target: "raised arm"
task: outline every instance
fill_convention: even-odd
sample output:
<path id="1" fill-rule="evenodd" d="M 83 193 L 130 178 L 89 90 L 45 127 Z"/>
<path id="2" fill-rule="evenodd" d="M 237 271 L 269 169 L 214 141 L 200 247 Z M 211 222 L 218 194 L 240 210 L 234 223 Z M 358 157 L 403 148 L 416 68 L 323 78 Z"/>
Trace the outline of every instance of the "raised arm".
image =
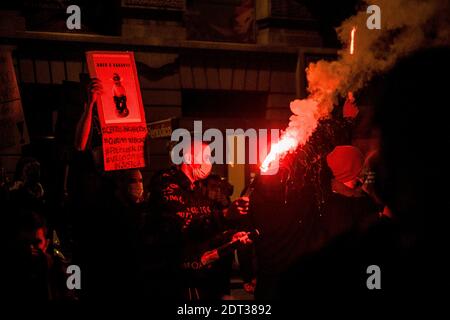
<path id="1" fill-rule="evenodd" d="M 100 80 L 93 78 L 88 87 L 88 100 L 84 106 L 84 110 L 79 121 L 78 122 L 75 135 L 75 139 L 74 143 L 76 150 L 81 151 L 85 151 L 91 130 L 92 122 L 92 111 L 95 104 L 98 98 L 103 92 L 103 88 Z"/>

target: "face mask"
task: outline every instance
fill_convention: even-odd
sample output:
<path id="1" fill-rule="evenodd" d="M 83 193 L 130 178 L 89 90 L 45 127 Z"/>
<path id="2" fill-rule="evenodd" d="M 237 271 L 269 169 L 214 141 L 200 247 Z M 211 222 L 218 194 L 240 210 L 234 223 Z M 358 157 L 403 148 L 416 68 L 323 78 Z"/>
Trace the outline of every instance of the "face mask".
<path id="1" fill-rule="evenodd" d="M 128 193 L 133 202 L 138 203 L 142 202 L 143 200 L 144 189 L 142 183 L 132 183 L 128 185 Z"/>
<path id="2" fill-rule="evenodd" d="M 200 152 L 195 155 L 189 154 L 189 153 L 184 155 L 184 163 L 185 167 L 188 172 L 184 172 L 189 176 L 189 173 L 194 182 L 200 180 L 207 178 L 211 172 L 212 168 L 211 159 L 210 161 L 211 156 L 211 152 L 209 146 L 203 146 Z"/>
<path id="3" fill-rule="evenodd" d="M 192 167 L 192 175 L 195 181 L 204 179 L 208 177 L 211 172 L 212 168 L 212 164 L 208 163 L 203 163 L 195 167 Z"/>

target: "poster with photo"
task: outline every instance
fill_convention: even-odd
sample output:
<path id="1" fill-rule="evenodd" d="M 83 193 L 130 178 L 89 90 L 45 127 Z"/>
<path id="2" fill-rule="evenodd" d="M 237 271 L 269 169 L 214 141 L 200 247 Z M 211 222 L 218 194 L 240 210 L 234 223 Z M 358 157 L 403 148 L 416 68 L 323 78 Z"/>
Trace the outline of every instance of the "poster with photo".
<path id="1" fill-rule="evenodd" d="M 91 76 L 100 79 L 102 83 L 104 91 L 101 97 L 101 105 L 99 109 L 100 120 L 106 124 L 125 123 L 132 123 L 145 122 L 145 118 L 133 53 L 131 52 L 87 52 L 87 59 L 88 69 Z"/>
<path id="2" fill-rule="evenodd" d="M 90 76 L 101 80 L 103 88 L 103 93 L 97 103 L 97 108 L 102 129 L 102 140 L 105 171 L 145 167 L 144 148 L 147 131 L 145 116 L 133 52 L 87 52 L 87 63 Z"/>

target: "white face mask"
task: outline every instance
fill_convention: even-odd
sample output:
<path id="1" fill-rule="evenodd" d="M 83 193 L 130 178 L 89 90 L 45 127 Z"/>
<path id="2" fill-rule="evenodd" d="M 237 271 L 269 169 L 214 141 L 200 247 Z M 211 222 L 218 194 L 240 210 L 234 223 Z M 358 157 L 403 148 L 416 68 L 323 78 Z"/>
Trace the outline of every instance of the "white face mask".
<path id="1" fill-rule="evenodd" d="M 192 168 L 192 175 L 195 181 L 207 178 L 211 172 L 212 168 L 212 165 L 209 163 L 202 163 L 201 165 L 195 168 Z"/>
<path id="2" fill-rule="evenodd" d="M 193 181 L 195 181 L 207 178 L 211 172 L 212 168 L 211 159 L 210 161 L 211 155 L 211 151 L 208 145 L 202 148 L 202 154 L 195 155 L 195 161 L 193 161 L 192 156 L 188 154 L 184 156 L 185 165 L 189 168 Z"/>

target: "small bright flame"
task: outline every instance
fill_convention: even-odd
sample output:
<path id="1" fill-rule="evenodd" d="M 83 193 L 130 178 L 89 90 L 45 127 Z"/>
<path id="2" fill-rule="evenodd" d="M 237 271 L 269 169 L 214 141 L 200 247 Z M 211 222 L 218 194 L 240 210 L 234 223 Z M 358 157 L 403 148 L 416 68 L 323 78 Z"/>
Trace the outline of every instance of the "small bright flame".
<path id="1" fill-rule="evenodd" d="M 353 55 L 354 53 L 354 38 L 356 31 L 356 27 L 353 27 L 351 31 L 351 37 L 350 50 L 350 54 Z"/>
<path id="2" fill-rule="evenodd" d="M 271 174 L 271 172 L 277 172 L 279 161 L 289 152 L 293 152 L 300 145 L 304 145 L 316 128 L 320 114 L 318 111 L 318 102 L 311 98 L 307 98 L 307 99 L 291 101 L 290 106 L 292 114 L 289 120 L 289 125 L 284 132 L 279 140 L 272 143 L 269 154 L 265 158 L 260 167 L 262 173 L 267 174 Z"/>
<path id="3" fill-rule="evenodd" d="M 286 134 L 277 142 L 271 145 L 271 149 L 269 153 L 263 162 L 260 168 L 262 172 L 267 172 L 269 169 L 271 163 L 277 159 L 277 157 L 280 157 L 289 151 L 291 151 L 296 148 L 298 144 L 297 140 L 293 137 L 289 135 Z"/>

